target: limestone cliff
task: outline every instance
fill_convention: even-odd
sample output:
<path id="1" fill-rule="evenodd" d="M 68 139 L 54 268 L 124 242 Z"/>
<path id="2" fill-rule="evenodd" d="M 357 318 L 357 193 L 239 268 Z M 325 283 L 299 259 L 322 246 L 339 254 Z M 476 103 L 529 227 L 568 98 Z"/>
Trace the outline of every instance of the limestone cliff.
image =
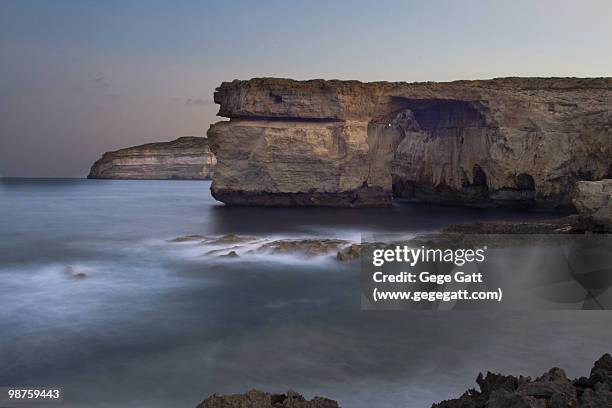
<path id="1" fill-rule="evenodd" d="M 612 232 L 612 179 L 605 179 L 598 181 L 581 181 L 576 184 L 576 188 L 573 197 L 573 203 L 579 215 L 582 222 L 590 227 L 590 230 L 602 232 Z"/>
<path id="2" fill-rule="evenodd" d="M 510 78 L 442 83 L 403 83 L 311 80 L 297 81 L 286 79 L 262 78 L 224 83 L 215 92 L 215 102 L 221 105 L 219 114 L 231 120 L 212 125 L 208 133 L 211 148 L 218 160 L 211 191 L 218 200 L 235 205 L 386 205 L 393 196 L 429 202 L 458 203 L 481 206 L 507 205 L 516 206 L 571 207 L 571 196 L 576 180 L 595 180 L 612 176 L 612 78 Z"/>
<path id="3" fill-rule="evenodd" d="M 211 179 L 216 160 L 209 148 L 207 139 L 202 137 L 182 137 L 170 142 L 151 143 L 105 153 L 102 158 L 95 162 L 90 171 L 88 178 L 99 179 Z"/>

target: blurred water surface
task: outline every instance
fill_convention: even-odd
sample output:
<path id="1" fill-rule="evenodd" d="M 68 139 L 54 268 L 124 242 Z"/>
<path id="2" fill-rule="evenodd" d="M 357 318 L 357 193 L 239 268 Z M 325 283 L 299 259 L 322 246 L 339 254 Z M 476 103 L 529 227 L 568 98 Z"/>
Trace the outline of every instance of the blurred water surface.
<path id="1" fill-rule="evenodd" d="M 607 312 L 542 312 L 518 313 L 454 312 L 361 312 L 357 265 L 339 263 L 330 257 L 308 259 L 287 257 L 250 257 L 230 259 L 207 256 L 200 243 L 171 244 L 170 239 L 185 234 L 218 235 L 232 233 L 267 238 L 334 237 L 357 240 L 363 232 L 422 232 L 459 222 L 489 219 L 519 219 L 548 217 L 552 214 L 401 204 L 385 209 L 279 208 L 227 208 L 212 199 L 207 181 L 114 181 L 71 179 L 4 179 L 0 183 L 0 386 L 64 386 L 66 407 L 193 407 L 209 394 L 243 392 L 254 387 L 275 392 L 292 388 L 308 396 L 322 395 L 337 399 L 345 407 L 429 407 L 432 402 L 455 396 L 473 385 L 477 371 L 488 370 L 537 375 L 555 364 L 566 368 L 571 376 L 585 375 L 593 362 L 612 345 L 612 315 Z"/>

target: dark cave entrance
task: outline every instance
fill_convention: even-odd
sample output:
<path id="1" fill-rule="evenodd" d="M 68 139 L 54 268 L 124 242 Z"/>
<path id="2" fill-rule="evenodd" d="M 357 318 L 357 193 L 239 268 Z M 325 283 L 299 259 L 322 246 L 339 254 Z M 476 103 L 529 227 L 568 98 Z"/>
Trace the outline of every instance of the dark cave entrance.
<path id="1" fill-rule="evenodd" d="M 462 145 L 466 135 L 480 134 L 481 130 L 494 127 L 485 114 L 486 108 L 478 102 L 463 100 L 437 99 L 413 99 L 394 96 L 392 100 L 392 112 L 384 118 L 392 129 L 401 129 L 404 137 L 419 137 L 439 146 L 453 146 Z M 466 201 L 481 201 L 488 198 L 487 175 L 482 165 L 477 164 L 465 174 L 461 190 L 450 188 L 443 183 L 434 186 L 424 180 L 419 180 L 419 166 L 424 166 L 407 151 L 396 151 L 391 166 L 393 198 L 423 199 L 427 201 L 451 202 Z M 446 166 L 444 149 L 440 149 L 437 166 Z M 431 158 L 421 158 L 426 160 Z"/>
<path id="2" fill-rule="evenodd" d="M 495 137 L 499 129 L 484 105 L 477 101 L 440 99 L 412 99 L 400 97 L 393 97 L 391 111 L 383 120 L 388 122 L 389 129 L 400 133 L 391 165 L 392 191 L 393 198 L 478 206 L 498 206 L 529 207 L 535 205 L 535 182 L 531 175 L 517 172 L 509 186 L 491 190 L 489 172 L 493 164 L 486 149 L 482 147 L 490 138 Z M 454 188 L 446 184 L 444 175 L 434 184 L 431 174 L 437 170 L 434 166 L 455 166 L 449 171 L 454 171 Z M 428 153 L 410 151 L 402 142 L 405 138 L 413 138 L 420 141 L 421 145 L 412 145 L 417 151 L 427 144 Z M 461 163 L 460 156 L 465 154 L 472 155 L 472 160 L 466 162 Z"/>
<path id="3" fill-rule="evenodd" d="M 423 130 L 430 133 L 433 136 L 442 136 L 452 133 L 454 134 L 468 128 L 480 128 L 488 126 L 486 116 L 482 113 L 484 109 L 480 103 L 461 100 L 433 99 L 416 99 L 394 98 L 394 102 L 402 106 L 400 110 L 410 110 L 419 126 Z"/>

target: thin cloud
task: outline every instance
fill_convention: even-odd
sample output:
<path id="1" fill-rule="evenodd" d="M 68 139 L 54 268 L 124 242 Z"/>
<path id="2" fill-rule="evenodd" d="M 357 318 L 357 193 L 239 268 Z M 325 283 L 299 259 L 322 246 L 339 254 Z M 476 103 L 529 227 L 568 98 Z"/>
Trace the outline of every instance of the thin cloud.
<path id="1" fill-rule="evenodd" d="M 94 81 L 97 86 L 101 88 L 108 88 L 110 87 L 110 83 L 106 81 L 107 80 L 103 77 L 99 77 L 94 80 Z"/>

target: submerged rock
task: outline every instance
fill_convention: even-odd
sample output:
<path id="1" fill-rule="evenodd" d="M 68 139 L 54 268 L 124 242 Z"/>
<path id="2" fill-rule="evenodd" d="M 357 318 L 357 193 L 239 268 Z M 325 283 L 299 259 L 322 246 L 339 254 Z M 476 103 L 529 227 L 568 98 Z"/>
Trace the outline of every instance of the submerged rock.
<path id="1" fill-rule="evenodd" d="M 207 137 L 180 137 L 170 142 L 150 143 L 105 153 L 91 168 L 88 178 L 93 179 L 188 179 L 192 180 L 201 179 L 211 179 L 216 160 L 209 148 Z"/>
<path id="2" fill-rule="evenodd" d="M 239 256 L 236 251 L 233 251 L 233 250 L 223 255 L 218 256 L 221 258 L 238 258 Z"/>
<path id="3" fill-rule="evenodd" d="M 215 249 L 209 251 L 204 254 L 207 255 L 213 255 L 222 253 L 228 251 L 228 250 L 233 251 L 243 248 L 241 247 L 243 246 L 237 245 L 227 248 L 223 248 Z"/>
<path id="4" fill-rule="evenodd" d="M 254 241 L 258 239 L 257 237 L 246 236 L 242 236 L 235 234 L 229 234 L 214 238 L 209 238 L 201 242 L 207 244 L 217 245 L 226 244 L 237 244 L 249 242 Z"/>
<path id="5" fill-rule="evenodd" d="M 350 243 L 350 241 L 335 239 L 284 239 L 265 243 L 256 250 L 259 252 L 284 253 L 299 253 L 308 256 L 326 255 L 330 253 L 337 252 L 341 248 Z"/>
<path id="6" fill-rule="evenodd" d="M 247 236 L 243 236 L 235 234 L 228 234 L 220 236 L 204 236 L 197 234 L 193 234 L 191 235 L 180 236 L 168 241 L 171 242 L 175 242 L 179 243 L 184 242 L 198 242 L 205 245 L 221 245 L 240 244 L 255 241 L 259 239 L 257 237 Z"/>
<path id="7" fill-rule="evenodd" d="M 66 266 L 64 269 L 64 275 L 69 278 L 72 279 L 79 280 L 87 278 L 89 276 L 86 272 L 78 271 L 71 266 Z"/>
<path id="8" fill-rule="evenodd" d="M 252 390 L 244 394 L 238 394 L 221 396 L 214 394 L 198 405 L 197 408 L 337 408 L 339 407 L 337 402 L 329 399 L 317 396 L 310 400 L 306 400 L 302 395 L 290 390 L 285 394 L 271 394 L 256 390 Z"/>
<path id="9" fill-rule="evenodd" d="M 205 240 L 210 239 L 210 237 L 206 237 L 201 235 L 195 234 L 191 235 L 179 236 L 169 241 L 172 242 L 184 242 L 201 241 Z"/>
<path id="10" fill-rule="evenodd" d="M 314 256 L 334 254 L 340 261 L 346 261 L 359 258 L 362 250 L 360 244 L 355 244 L 347 240 L 327 238 L 283 239 L 270 241 L 268 238 L 262 238 L 250 236 L 243 236 L 235 234 L 229 234 L 217 237 L 204 236 L 195 234 L 182 236 L 177 237 L 169 241 L 178 243 L 187 242 L 197 242 L 205 246 L 212 245 L 214 249 L 208 251 L 203 255 L 216 255 L 221 254 L 220 257 L 238 257 L 239 255 L 236 250 L 243 249 L 248 250 L 248 254 L 261 253 L 266 253 L 277 254 L 290 253 L 299 254 L 307 256 Z M 256 248 L 252 249 L 254 245 Z"/>
<path id="11" fill-rule="evenodd" d="M 259 78 L 246 81 L 224 82 L 216 91 L 214 99 L 220 106 L 220 115 L 231 119 L 213 124 L 208 132 L 211 148 L 218 160 L 211 189 L 214 198 L 231 205 L 347 206 L 388 205 L 393 197 L 430 202 L 455 203 L 478 206 L 507 206 L 570 207 L 575 180 L 596 180 L 607 176 L 612 168 L 612 78 L 509 78 L 441 83 L 404 83 L 312 80 L 308 81 L 268 78 Z"/>
<path id="12" fill-rule="evenodd" d="M 569 380 L 563 370 L 559 368 L 553 368 L 533 381 L 530 377 L 523 377 L 505 376 L 488 372 L 485 377 L 480 373 L 476 381 L 481 391 L 470 389 L 459 398 L 445 401 L 437 404 L 433 404 L 432 408 L 562 408 L 595 408 L 612 407 L 612 357 L 608 354 L 604 354 L 595 364 L 588 379 L 584 377 L 573 381 Z"/>

